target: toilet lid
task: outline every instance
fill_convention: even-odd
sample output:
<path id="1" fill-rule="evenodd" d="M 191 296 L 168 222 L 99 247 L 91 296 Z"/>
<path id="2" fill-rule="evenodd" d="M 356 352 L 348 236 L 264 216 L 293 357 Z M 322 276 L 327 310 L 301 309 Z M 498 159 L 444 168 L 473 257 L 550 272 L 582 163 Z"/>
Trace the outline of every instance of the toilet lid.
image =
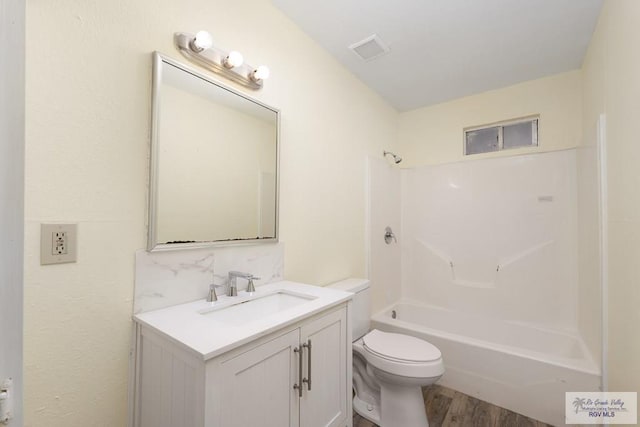
<path id="1" fill-rule="evenodd" d="M 385 358 L 411 362 L 428 362 L 437 360 L 441 358 L 441 353 L 438 348 L 424 340 L 410 336 L 401 334 L 384 332 L 374 329 L 363 337 L 364 347 L 368 350 Z"/>

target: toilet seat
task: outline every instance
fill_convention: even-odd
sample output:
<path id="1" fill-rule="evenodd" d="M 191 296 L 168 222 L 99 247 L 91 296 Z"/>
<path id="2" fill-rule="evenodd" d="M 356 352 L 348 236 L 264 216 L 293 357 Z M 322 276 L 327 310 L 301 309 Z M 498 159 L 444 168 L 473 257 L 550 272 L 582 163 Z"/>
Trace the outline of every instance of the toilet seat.
<path id="1" fill-rule="evenodd" d="M 391 374 L 405 377 L 424 378 L 437 377 L 443 375 L 444 369 L 441 352 L 434 346 L 426 341 L 407 335 L 383 332 L 375 329 L 361 338 L 363 355 L 367 361 L 374 367 Z"/>
<path id="2" fill-rule="evenodd" d="M 441 358 L 441 353 L 438 348 L 426 341 L 412 336 L 395 333 L 388 333 L 374 329 L 363 337 L 364 346 L 370 351 L 383 358 L 400 362 L 428 362 L 437 360 Z"/>

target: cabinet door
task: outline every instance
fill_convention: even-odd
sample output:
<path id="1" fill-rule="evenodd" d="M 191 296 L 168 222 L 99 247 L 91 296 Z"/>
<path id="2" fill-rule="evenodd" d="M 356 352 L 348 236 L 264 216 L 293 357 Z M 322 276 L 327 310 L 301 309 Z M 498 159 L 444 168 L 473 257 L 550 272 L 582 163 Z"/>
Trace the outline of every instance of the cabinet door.
<path id="1" fill-rule="evenodd" d="M 305 324 L 301 327 L 301 338 L 303 344 L 311 344 L 311 348 L 304 347 L 303 376 L 311 381 L 310 388 L 308 383 L 303 383 L 303 395 L 300 401 L 300 411 L 301 427 L 325 427 L 343 426 L 348 415 L 347 408 L 351 385 L 347 383 L 347 354 L 348 348 L 347 323 L 346 309 L 342 309 Z"/>
<path id="2" fill-rule="evenodd" d="M 226 427 L 299 427 L 299 403 L 298 392 L 292 388 L 298 381 L 298 355 L 293 351 L 299 344 L 299 330 L 294 330 L 221 363 L 220 370 L 221 382 L 220 425 Z"/>

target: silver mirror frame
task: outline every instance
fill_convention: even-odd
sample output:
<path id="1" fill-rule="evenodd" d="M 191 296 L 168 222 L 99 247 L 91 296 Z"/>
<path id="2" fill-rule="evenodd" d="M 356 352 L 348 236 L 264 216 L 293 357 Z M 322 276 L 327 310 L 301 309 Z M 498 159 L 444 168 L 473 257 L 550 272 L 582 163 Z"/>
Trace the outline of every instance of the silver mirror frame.
<path id="1" fill-rule="evenodd" d="M 249 96 L 198 71 L 156 51 L 153 55 L 152 90 L 151 121 L 151 134 L 149 180 L 148 225 L 147 251 L 151 252 L 181 249 L 190 249 L 211 247 L 272 243 L 277 243 L 279 239 L 279 214 L 280 180 L 280 111 Z M 276 113 L 276 192 L 275 203 L 276 207 L 275 214 L 275 237 L 271 238 L 209 241 L 182 243 L 161 243 L 157 241 L 158 190 L 159 170 L 158 163 L 159 135 L 160 89 L 162 82 L 162 67 L 163 63 L 169 64 L 197 77 Z"/>

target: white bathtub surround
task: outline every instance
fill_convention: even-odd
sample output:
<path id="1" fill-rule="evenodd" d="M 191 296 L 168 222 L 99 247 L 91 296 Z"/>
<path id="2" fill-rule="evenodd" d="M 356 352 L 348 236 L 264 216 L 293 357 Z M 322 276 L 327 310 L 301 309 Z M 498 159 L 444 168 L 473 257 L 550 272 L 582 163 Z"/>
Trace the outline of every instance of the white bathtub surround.
<path id="1" fill-rule="evenodd" d="M 576 158 L 575 149 L 556 152 L 453 163 L 406 170 L 403 182 L 403 280 L 403 295 L 420 302 L 500 320 L 527 322 L 543 327 L 566 331 L 576 331 L 578 310 Z"/>
<path id="2" fill-rule="evenodd" d="M 256 287 L 283 279 L 283 270 L 284 248 L 282 243 L 258 245 L 242 245 L 226 247 L 175 251 L 152 252 L 142 250 L 136 251 L 136 263 L 134 309 L 134 314 L 172 306 L 205 298 L 212 281 L 217 285 L 227 283 L 228 272 L 234 270 L 250 273 L 261 278 L 255 282 Z M 238 291 L 246 289 L 246 282 L 238 279 Z"/>
<path id="3" fill-rule="evenodd" d="M 607 329 L 603 324 L 603 309 L 606 305 L 602 287 L 607 276 L 603 274 L 603 266 L 601 240 L 606 232 L 606 227 L 600 228 L 603 214 L 601 196 L 601 183 L 606 174 L 602 173 L 600 156 L 598 146 L 602 142 L 598 141 L 599 122 L 592 127 L 589 135 L 585 135 L 589 145 L 577 149 L 577 180 L 578 226 L 578 329 L 588 348 L 597 360 L 603 359 L 602 352 L 604 342 L 602 331 Z"/>
<path id="4" fill-rule="evenodd" d="M 403 300 L 374 315 L 372 319 L 372 327 L 385 331 L 412 335 L 428 341 L 440 349 L 447 370 L 438 383 L 483 400 L 553 425 L 564 425 L 564 392 L 578 390 L 597 390 L 600 382 L 600 370 L 579 335 L 543 329 L 523 323 L 501 321 L 471 314 Z M 396 314 L 396 319 L 392 319 L 392 311 Z"/>
<path id="5" fill-rule="evenodd" d="M 368 200 L 367 238 L 369 242 L 367 258 L 369 279 L 371 279 L 371 286 L 373 307 L 383 307 L 399 299 L 401 295 L 399 286 L 388 286 L 392 283 L 400 283 L 401 277 L 401 246 L 404 240 L 402 235 L 401 218 L 401 194 L 400 190 L 401 178 L 401 170 L 391 159 L 374 157 L 367 158 Z M 396 241 L 386 244 L 384 238 L 385 230 L 387 226 L 391 227 L 396 237 Z"/>
<path id="6" fill-rule="evenodd" d="M 401 193 L 401 260 L 384 254 L 385 248 L 371 241 L 372 262 L 385 264 L 371 270 L 372 285 L 379 294 L 398 295 L 396 300 L 375 299 L 373 304 L 375 315 L 372 328 L 414 335 L 435 344 L 442 352 L 446 370 L 442 384 L 522 414 L 554 424 L 564 424 L 564 392 L 574 390 L 597 391 L 600 385 L 601 365 L 601 325 L 598 172 L 596 150 L 592 146 L 561 151 L 465 161 L 402 170 L 400 184 L 382 168 L 370 168 L 373 184 L 386 180 L 386 191 Z M 397 218 L 389 204 L 398 203 L 389 198 L 371 197 L 369 224 L 382 223 Z M 384 273 L 398 268 L 401 262 L 401 272 L 395 279 Z M 390 319 L 391 310 L 395 310 L 400 320 Z"/>

